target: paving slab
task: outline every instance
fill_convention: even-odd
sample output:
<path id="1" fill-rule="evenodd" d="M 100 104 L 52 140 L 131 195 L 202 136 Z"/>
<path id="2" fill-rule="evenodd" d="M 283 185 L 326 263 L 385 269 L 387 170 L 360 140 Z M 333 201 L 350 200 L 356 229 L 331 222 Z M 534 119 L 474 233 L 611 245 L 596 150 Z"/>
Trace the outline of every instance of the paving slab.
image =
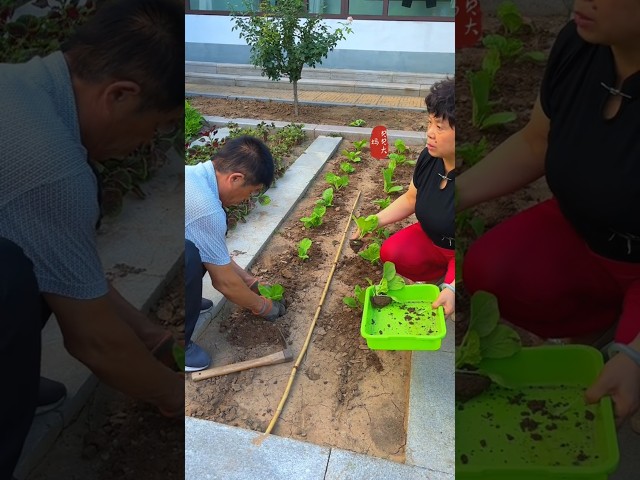
<path id="1" fill-rule="evenodd" d="M 406 463 L 426 468 L 432 471 L 455 475 L 455 395 L 454 364 L 455 358 L 454 335 L 455 327 L 452 321 L 448 321 L 447 329 L 448 333 L 441 349 L 437 351 L 416 351 L 412 353 L 412 360 L 407 427 Z"/>
<path id="2" fill-rule="evenodd" d="M 453 480 L 454 476 L 440 472 L 433 472 L 427 469 L 403 464 L 340 449 L 332 448 L 326 473 L 323 480 L 363 480 L 368 479 L 401 480 Z"/>
<path id="3" fill-rule="evenodd" d="M 335 105 L 365 108 L 376 108 L 380 109 L 387 108 L 425 111 L 424 96 L 417 85 L 416 96 L 409 96 L 395 95 L 388 90 L 385 95 L 372 93 L 340 92 L 339 97 L 335 91 L 321 90 L 302 90 L 298 92 L 300 105 L 331 106 Z M 242 87 L 235 85 L 215 85 L 187 82 L 185 84 L 185 96 L 205 96 L 214 98 L 255 100 L 269 102 L 293 103 L 293 93 L 291 88 L 287 89 L 256 87 Z"/>
<path id="4" fill-rule="evenodd" d="M 252 443 L 261 433 L 186 416 L 185 421 L 185 480 L 323 480 L 330 452 L 329 448 L 273 435 L 268 436 L 259 446 Z"/>

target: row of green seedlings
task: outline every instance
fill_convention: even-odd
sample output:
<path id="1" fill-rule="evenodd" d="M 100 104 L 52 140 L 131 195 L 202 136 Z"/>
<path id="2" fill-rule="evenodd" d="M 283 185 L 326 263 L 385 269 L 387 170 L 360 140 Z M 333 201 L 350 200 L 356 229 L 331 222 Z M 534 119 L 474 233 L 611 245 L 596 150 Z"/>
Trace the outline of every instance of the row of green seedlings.
<path id="1" fill-rule="evenodd" d="M 493 34 L 484 36 L 482 40 L 483 46 L 487 48 L 482 61 L 482 70 L 468 73 L 472 100 L 472 123 L 474 127 L 483 130 L 511 122 L 516 119 L 516 114 L 512 112 L 505 112 L 491 113 L 496 101 L 490 100 L 490 93 L 494 86 L 494 80 L 503 63 L 520 60 L 525 60 L 537 62 L 544 62 L 546 58 L 545 53 L 538 51 L 524 51 L 524 42 L 514 36 L 521 32 L 525 22 L 516 5 L 510 1 L 505 1 L 498 7 L 497 14 L 502 29 L 505 35 Z M 476 161 L 483 156 L 479 156 L 477 150 L 482 150 L 482 145 L 477 145 L 474 157 Z M 466 146 L 466 150 L 472 150 L 472 146 Z"/>
<path id="2" fill-rule="evenodd" d="M 355 151 L 350 151 L 344 150 L 342 153 L 346 156 L 349 161 L 341 163 L 340 168 L 346 175 L 337 175 L 332 172 L 327 173 L 324 180 L 331 186 L 322 192 L 322 197 L 316 202 L 316 206 L 310 215 L 300 218 L 305 228 L 309 229 L 319 227 L 323 223 L 322 219 L 326 213 L 328 207 L 332 207 L 335 192 L 349 185 L 349 175 L 355 172 L 355 168 L 353 164 L 360 163 L 362 150 L 367 144 L 367 140 L 363 140 L 354 142 Z"/>
<path id="3" fill-rule="evenodd" d="M 544 62 L 546 57 L 544 53 L 536 51 L 526 52 L 522 41 L 515 36 L 522 32 L 525 22 L 516 5 L 510 1 L 505 1 L 497 8 L 497 15 L 504 35 L 496 34 L 483 36 L 482 42 L 486 50 L 480 70 L 468 74 L 472 99 L 472 125 L 480 131 L 506 124 L 516 120 L 516 113 L 508 111 L 493 113 L 492 109 L 496 104 L 496 100 L 489 100 L 496 76 L 504 61 L 528 60 L 536 62 Z M 456 250 L 456 278 L 461 278 L 464 256 L 470 242 L 468 238 L 471 233 L 475 239 L 483 234 L 486 228 L 485 220 L 474 216 L 469 210 L 456 215 L 456 233 L 460 241 Z M 477 143 L 464 143 L 456 147 L 456 156 L 461 158 L 466 166 L 472 167 L 488 154 L 489 143 L 484 135 Z"/>
<path id="4" fill-rule="evenodd" d="M 334 193 L 349 184 L 349 175 L 356 171 L 353 165 L 361 162 L 362 149 L 368 144 L 366 140 L 354 141 L 354 151 L 343 150 L 342 154 L 349 160 L 341 163 L 340 168 L 347 175 L 340 176 L 331 172 L 326 175 L 325 180 L 332 186 L 323 191 L 322 196 L 317 202 L 313 212 L 308 216 L 299 219 L 308 230 L 322 225 L 322 220 L 328 208 L 333 206 Z M 399 193 L 404 187 L 394 184 L 393 177 L 397 166 L 405 164 L 415 165 L 415 161 L 407 159 L 408 150 L 403 140 L 399 139 L 395 142 L 396 152 L 389 155 L 390 160 L 387 168 L 382 169 L 385 193 Z M 362 238 L 367 234 L 372 232 L 377 226 L 377 218 L 375 214 L 367 217 L 353 217 L 360 230 L 360 236 L 358 240 L 362 247 Z M 376 241 L 359 254 L 363 258 L 373 263 L 379 262 L 380 241 Z M 298 243 L 298 255 L 300 259 L 305 260 L 310 258 L 308 253 L 312 243 L 310 239 L 305 237 Z M 386 198 L 379 199 L 372 201 L 380 210 L 385 208 L 391 203 L 391 199 L 388 195 Z M 381 229 L 376 234 L 384 240 L 390 235 L 387 229 Z M 376 225 L 372 228 L 368 226 L 375 220 Z"/>

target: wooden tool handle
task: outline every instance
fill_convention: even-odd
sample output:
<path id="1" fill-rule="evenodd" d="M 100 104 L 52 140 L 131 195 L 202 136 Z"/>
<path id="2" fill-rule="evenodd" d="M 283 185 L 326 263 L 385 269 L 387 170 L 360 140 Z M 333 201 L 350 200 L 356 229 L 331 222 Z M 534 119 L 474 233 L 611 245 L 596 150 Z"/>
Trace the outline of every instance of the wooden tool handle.
<path id="1" fill-rule="evenodd" d="M 192 373 L 192 380 L 197 381 L 207 379 L 212 377 L 224 375 L 256 367 L 271 365 L 287 362 L 292 360 L 292 355 L 287 351 L 281 351 L 266 356 L 219 367 L 212 368 L 197 372 Z"/>

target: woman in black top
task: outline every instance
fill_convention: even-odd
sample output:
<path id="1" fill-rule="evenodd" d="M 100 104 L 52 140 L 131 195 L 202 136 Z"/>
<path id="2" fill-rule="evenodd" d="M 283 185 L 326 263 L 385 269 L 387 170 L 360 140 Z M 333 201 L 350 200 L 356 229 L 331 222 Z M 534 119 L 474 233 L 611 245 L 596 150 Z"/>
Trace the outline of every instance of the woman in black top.
<path id="1" fill-rule="evenodd" d="M 473 244 L 465 259 L 463 279 L 471 292 L 481 289 L 496 293 L 503 317 L 543 337 L 597 338 L 614 325 L 616 346 L 622 353 L 609 360 L 596 383 L 586 393 L 587 401 L 595 402 L 605 395 L 612 395 L 618 421 L 622 421 L 640 406 L 640 0 L 576 1 L 575 17 L 560 33 L 552 49 L 539 96 L 527 125 L 508 139 L 458 180 L 460 210 L 512 192 L 545 175 L 554 198 L 521 213 L 497 226 Z"/>
<path id="2" fill-rule="evenodd" d="M 379 226 L 384 226 L 401 220 L 415 213 L 418 222 L 397 232 L 383 243 L 380 253 L 381 261 L 390 261 L 395 264 L 397 273 L 414 281 L 445 281 L 440 285 L 441 292 L 433 307 L 443 306 L 446 316 L 455 310 L 455 254 L 454 187 L 455 147 L 455 113 L 454 80 L 446 79 L 433 85 L 425 100 L 429 117 L 426 148 L 422 151 L 417 162 L 412 181 L 407 191 L 386 208 L 377 214 Z M 360 232 L 356 231 L 352 238 L 356 238 Z"/>

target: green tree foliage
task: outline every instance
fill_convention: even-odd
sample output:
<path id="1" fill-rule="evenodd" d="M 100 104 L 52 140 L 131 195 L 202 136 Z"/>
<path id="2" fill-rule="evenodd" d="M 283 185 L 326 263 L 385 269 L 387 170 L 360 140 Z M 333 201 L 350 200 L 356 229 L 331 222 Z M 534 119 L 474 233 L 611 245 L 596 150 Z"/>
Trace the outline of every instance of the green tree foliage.
<path id="1" fill-rule="evenodd" d="M 239 36 L 245 39 L 251 48 L 251 63 L 262 69 L 263 74 L 275 82 L 286 75 L 293 86 L 295 115 L 298 116 L 298 105 L 297 82 L 301 79 L 303 66 L 315 67 L 333 50 L 339 41 L 345 39 L 347 34 L 353 32 L 347 24 L 332 31 L 323 21 L 321 15 L 308 14 L 305 0 L 279 0 L 272 5 L 269 1 L 261 0 L 258 12 L 251 3 L 245 1 L 246 13 L 233 12 L 232 17 L 234 24 L 232 30 L 240 29 Z"/>

